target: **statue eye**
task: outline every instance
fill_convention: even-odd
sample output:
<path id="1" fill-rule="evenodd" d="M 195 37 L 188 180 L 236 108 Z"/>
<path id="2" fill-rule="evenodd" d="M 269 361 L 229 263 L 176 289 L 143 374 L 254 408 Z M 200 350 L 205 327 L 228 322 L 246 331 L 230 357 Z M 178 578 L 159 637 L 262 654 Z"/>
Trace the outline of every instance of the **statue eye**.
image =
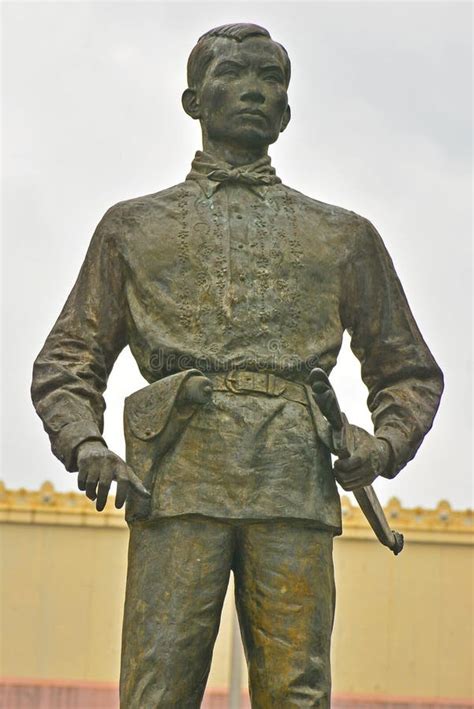
<path id="1" fill-rule="evenodd" d="M 239 77 L 239 68 L 234 66 L 229 65 L 225 65 L 217 68 L 216 73 L 218 77 Z"/>
<path id="2" fill-rule="evenodd" d="M 264 80 L 269 81 L 281 83 L 283 82 L 282 76 L 278 73 L 274 72 L 263 75 Z"/>

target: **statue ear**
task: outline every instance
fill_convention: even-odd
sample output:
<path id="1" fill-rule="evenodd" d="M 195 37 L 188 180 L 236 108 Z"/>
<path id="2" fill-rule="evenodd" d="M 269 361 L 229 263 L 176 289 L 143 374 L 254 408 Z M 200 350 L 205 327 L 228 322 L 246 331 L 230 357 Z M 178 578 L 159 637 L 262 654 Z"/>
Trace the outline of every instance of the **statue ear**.
<path id="1" fill-rule="evenodd" d="M 288 105 L 285 111 L 281 124 L 280 132 L 283 132 L 286 128 L 291 118 L 291 110 L 289 105 Z"/>
<path id="2" fill-rule="evenodd" d="M 182 105 L 185 111 L 188 115 L 194 119 L 200 119 L 200 110 L 199 103 L 196 92 L 194 89 L 187 88 L 183 93 L 182 98 Z"/>

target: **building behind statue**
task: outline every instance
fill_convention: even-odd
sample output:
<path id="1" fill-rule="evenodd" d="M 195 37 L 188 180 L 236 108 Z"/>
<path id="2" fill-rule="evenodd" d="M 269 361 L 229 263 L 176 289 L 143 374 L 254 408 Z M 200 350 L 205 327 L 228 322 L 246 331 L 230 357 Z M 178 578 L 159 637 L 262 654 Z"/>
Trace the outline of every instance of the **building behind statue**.
<path id="1" fill-rule="evenodd" d="M 338 593 L 333 649 L 333 709 L 441 707 L 473 707 L 473 659 L 472 628 L 473 592 L 472 561 L 474 544 L 472 511 L 454 512 L 447 503 L 440 503 L 436 510 L 404 509 L 393 499 L 385 510 L 388 518 L 406 537 L 406 550 L 397 558 L 377 542 L 358 509 L 343 498 L 344 536 L 337 539 L 335 556 Z M 49 708 L 111 709 L 118 706 L 117 686 L 120 655 L 120 638 L 126 570 L 127 532 L 123 517 L 110 503 L 102 515 L 97 515 L 92 504 L 79 493 L 56 493 L 47 483 L 38 492 L 0 488 L 2 648 L 0 691 L 0 705 L 6 709 Z M 231 659 L 233 611 L 230 592 L 226 601 L 203 708 L 218 709 L 228 706 Z M 245 670 L 242 660 L 242 708 L 248 706 Z"/>

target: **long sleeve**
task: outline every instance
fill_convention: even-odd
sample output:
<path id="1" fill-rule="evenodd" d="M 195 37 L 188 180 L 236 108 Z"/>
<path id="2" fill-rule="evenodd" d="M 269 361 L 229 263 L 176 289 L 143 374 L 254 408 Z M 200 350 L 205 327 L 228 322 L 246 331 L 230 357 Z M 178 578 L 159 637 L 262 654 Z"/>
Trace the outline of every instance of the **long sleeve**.
<path id="1" fill-rule="evenodd" d="M 95 439 L 102 440 L 104 403 L 103 395 L 109 374 L 118 355 L 126 344 L 126 307 L 122 260 L 117 246 L 118 222 L 116 216 L 117 208 L 111 208 L 102 219 L 93 236 L 85 259 L 76 282 L 58 319 L 48 337 L 34 364 L 31 392 L 34 405 L 50 438 L 52 450 L 70 472 L 77 470 L 75 451 L 81 442 Z"/>
<path id="2" fill-rule="evenodd" d="M 343 302 L 340 319 L 351 336 L 351 348 L 361 363 L 362 378 L 369 391 L 367 403 L 372 415 L 376 437 L 385 439 L 390 445 L 393 453 L 391 468 L 386 473 L 386 477 L 394 477 L 414 456 L 424 437 L 431 427 L 443 389 L 443 376 L 421 335 L 412 315 L 392 262 L 377 231 L 367 220 L 361 220 L 355 251 L 348 260 L 343 275 Z"/>

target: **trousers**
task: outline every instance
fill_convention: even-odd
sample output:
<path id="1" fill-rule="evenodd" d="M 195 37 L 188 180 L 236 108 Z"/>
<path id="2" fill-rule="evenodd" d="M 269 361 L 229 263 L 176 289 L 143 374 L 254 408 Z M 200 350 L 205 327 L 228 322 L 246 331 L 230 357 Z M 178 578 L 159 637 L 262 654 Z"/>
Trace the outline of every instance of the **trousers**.
<path id="1" fill-rule="evenodd" d="M 335 593 L 332 554 L 333 534 L 300 520 L 243 521 L 214 519 L 195 515 L 162 518 L 152 523 L 136 522 L 130 526 L 129 558 L 122 642 L 120 709 L 194 709 L 200 706 L 205 689 L 230 573 L 234 573 L 236 605 L 248 668 L 251 704 L 254 709 L 330 708 L 330 641 L 334 615 Z"/>

